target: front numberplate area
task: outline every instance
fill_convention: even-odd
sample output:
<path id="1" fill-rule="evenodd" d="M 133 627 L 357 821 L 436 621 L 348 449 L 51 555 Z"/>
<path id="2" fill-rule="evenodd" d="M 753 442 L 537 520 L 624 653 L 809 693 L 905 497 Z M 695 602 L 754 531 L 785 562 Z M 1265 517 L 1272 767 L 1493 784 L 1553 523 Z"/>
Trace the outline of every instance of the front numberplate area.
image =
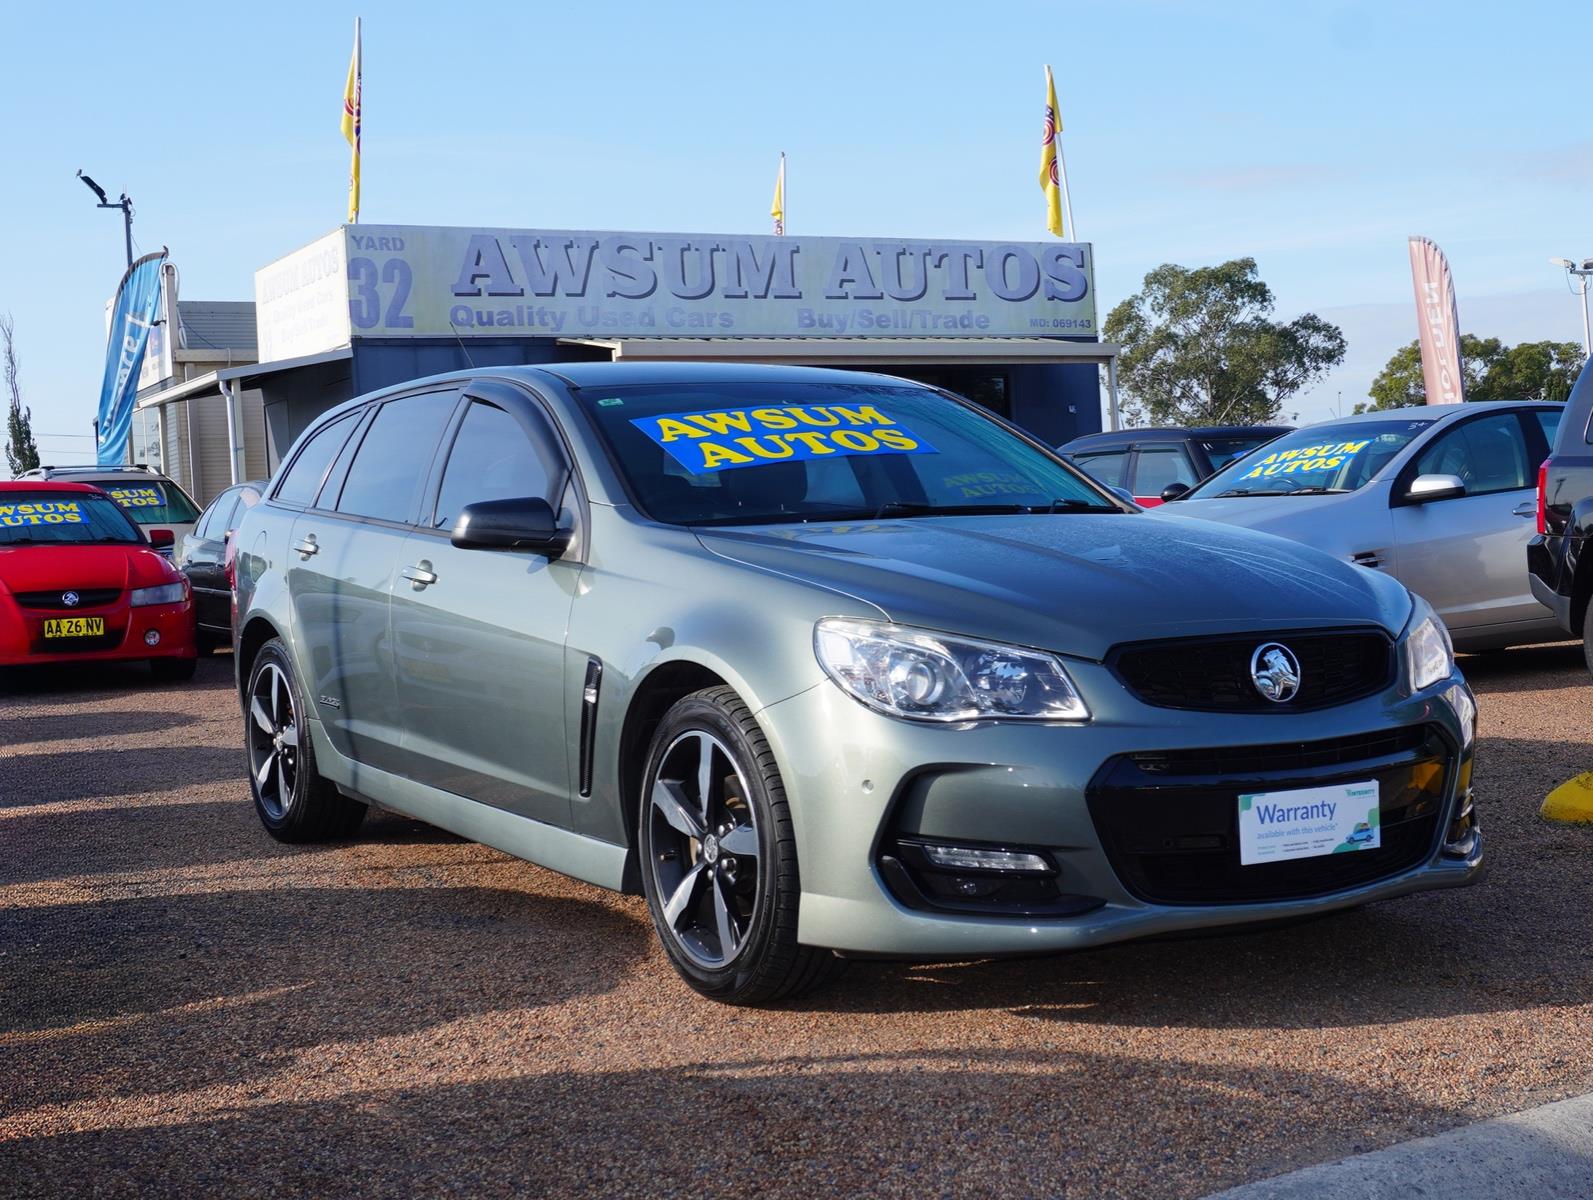
<path id="1" fill-rule="evenodd" d="M 74 638 L 104 635 L 105 629 L 104 619 L 96 617 L 77 617 L 73 618 L 57 618 L 45 620 L 43 634 L 46 639 Z"/>
<path id="2" fill-rule="evenodd" d="M 1372 849 L 1380 847 L 1380 792 L 1376 780 L 1313 788 L 1239 795 L 1238 800 L 1238 827 L 1241 865 L 1248 865 Z"/>

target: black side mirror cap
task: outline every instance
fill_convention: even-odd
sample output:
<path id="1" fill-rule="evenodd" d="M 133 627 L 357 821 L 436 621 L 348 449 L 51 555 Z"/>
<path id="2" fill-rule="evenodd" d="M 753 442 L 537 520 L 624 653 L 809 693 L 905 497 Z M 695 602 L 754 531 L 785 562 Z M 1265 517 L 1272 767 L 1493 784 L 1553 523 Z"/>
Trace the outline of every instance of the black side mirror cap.
<path id="1" fill-rule="evenodd" d="M 1180 499 L 1191 490 L 1190 485 L 1179 481 L 1174 481 L 1165 486 L 1160 494 L 1160 499 L 1166 504 Z"/>
<path id="2" fill-rule="evenodd" d="M 466 549 L 528 550 L 554 558 L 561 556 L 571 543 L 572 531 L 558 528 L 557 516 L 548 502 L 540 497 L 517 497 L 477 502 L 465 506 L 459 513 L 451 533 L 451 541 L 454 546 Z"/>

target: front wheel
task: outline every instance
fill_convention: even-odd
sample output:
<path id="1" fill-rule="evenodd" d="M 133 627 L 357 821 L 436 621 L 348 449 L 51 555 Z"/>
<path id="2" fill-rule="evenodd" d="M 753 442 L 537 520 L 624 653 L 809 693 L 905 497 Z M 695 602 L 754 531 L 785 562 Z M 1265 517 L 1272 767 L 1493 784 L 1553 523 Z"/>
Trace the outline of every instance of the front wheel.
<path id="1" fill-rule="evenodd" d="M 364 819 L 366 806 L 339 793 L 316 769 L 312 737 L 303 717 L 305 711 L 286 647 L 279 638 L 266 642 L 251 666 L 246 698 L 245 737 L 252 795 L 259 820 L 273 837 L 283 842 L 309 842 L 352 835 Z"/>
<path id="2" fill-rule="evenodd" d="M 1583 624 L 1583 647 L 1585 660 L 1590 672 L 1593 672 L 1593 602 L 1589 602 L 1585 610 Z"/>
<path id="3" fill-rule="evenodd" d="M 799 884 L 795 838 L 785 794 L 772 751 L 747 706 L 729 687 L 714 687 L 686 696 L 669 710 L 653 736 L 640 800 L 639 841 L 644 889 L 663 949 L 686 982 L 704 995 L 727 1003 L 755 1004 L 793 997 L 825 983 L 844 963 L 830 952 L 796 943 Z"/>

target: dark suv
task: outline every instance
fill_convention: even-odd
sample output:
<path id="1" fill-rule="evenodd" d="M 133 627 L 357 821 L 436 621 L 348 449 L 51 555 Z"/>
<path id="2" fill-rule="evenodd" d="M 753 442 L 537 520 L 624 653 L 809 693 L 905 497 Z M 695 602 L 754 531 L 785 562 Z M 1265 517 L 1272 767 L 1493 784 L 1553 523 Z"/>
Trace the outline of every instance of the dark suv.
<path id="1" fill-rule="evenodd" d="M 1585 366 L 1570 396 L 1549 457 L 1539 468 L 1537 502 L 1538 535 L 1529 543 L 1527 557 L 1531 586 L 1535 597 L 1553 611 L 1562 627 L 1574 636 L 1582 636 L 1589 666 L 1593 670 L 1593 607 L 1588 603 L 1593 593 L 1593 554 L 1587 553 L 1588 539 L 1593 533 L 1593 367 Z"/>
<path id="2" fill-rule="evenodd" d="M 1125 429 L 1082 436 L 1060 447 L 1060 452 L 1099 482 L 1128 490 L 1142 507 L 1153 507 L 1180 495 L 1221 468 L 1292 429 L 1288 426 L 1218 426 L 1189 428 L 1170 427 Z"/>

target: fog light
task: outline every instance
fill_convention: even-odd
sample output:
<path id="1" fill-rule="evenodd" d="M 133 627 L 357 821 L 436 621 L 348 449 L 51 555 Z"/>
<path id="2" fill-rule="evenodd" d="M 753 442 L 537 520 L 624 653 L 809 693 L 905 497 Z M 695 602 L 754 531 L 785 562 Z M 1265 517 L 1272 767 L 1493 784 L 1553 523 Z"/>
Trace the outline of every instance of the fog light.
<path id="1" fill-rule="evenodd" d="M 1001 849 L 980 848 L 923 843 L 923 851 L 932 864 L 945 869 L 962 870 L 1048 872 L 1053 870 L 1051 862 L 1039 854 Z"/>
<path id="2" fill-rule="evenodd" d="M 144 638 L 145 644 L 152 647 L 159 644 L 160 640 L 160 635 L 158 631 L 154 630 L 150 630 L 145 633 Z"/>

